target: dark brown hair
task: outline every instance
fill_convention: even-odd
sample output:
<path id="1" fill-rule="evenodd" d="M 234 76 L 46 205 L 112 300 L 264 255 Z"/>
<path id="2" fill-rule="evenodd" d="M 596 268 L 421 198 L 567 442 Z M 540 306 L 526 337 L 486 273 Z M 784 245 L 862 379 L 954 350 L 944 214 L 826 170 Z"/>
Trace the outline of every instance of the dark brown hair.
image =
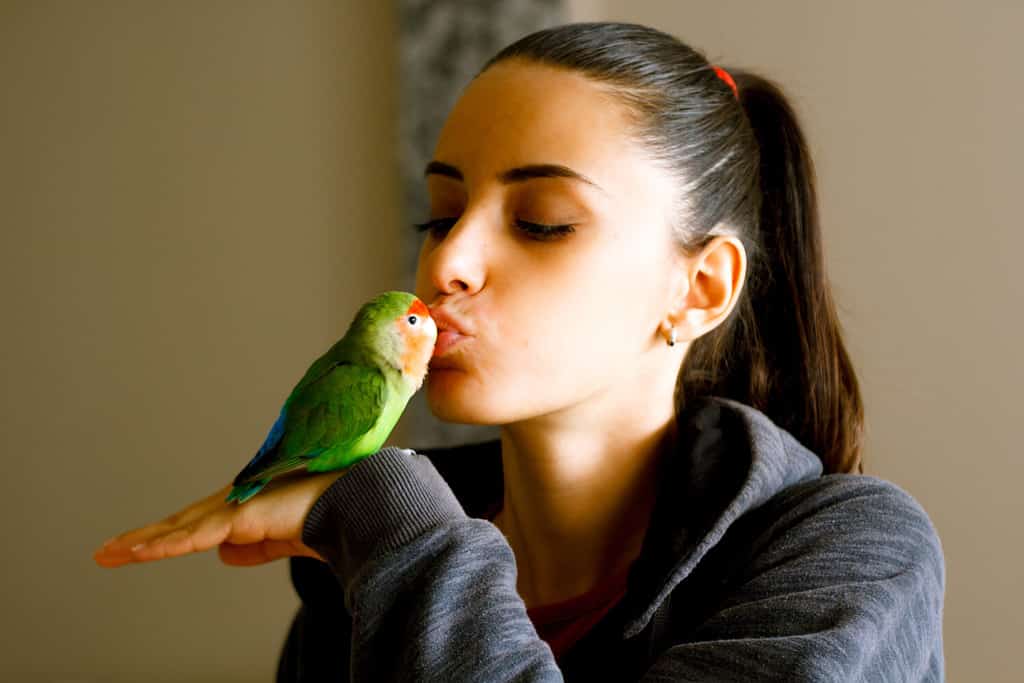
<path id="1" fill-rule="evenodd" d="M 717 235 L 728 234 L 740 239 L 749 258 L 742 296 L 724 322 L 691 343 L 681 369 L 676 388 L 677 411 L 695 397 L 714 395 L 737 400 L 760 410 L 820 457 L 826 473 L 863 471 L 861 455 L 864 416 L 858 381 L 842 339 L 841 326 L 825 272 L 813 164 L 797 116 L 777 84 L 754 73 L 726 67 L 739 89 L 739 100 L 703 54 L 668 34 L 640 24 L 605 22 L 563 24 L 527 35 L 499 52 L 480 69 L 515 57 L 580 72 L 621 99 L 631 114 L 636 141 L 680 181 L 678 220 L 672 230 L 683 253 L 695 255 Z"/>

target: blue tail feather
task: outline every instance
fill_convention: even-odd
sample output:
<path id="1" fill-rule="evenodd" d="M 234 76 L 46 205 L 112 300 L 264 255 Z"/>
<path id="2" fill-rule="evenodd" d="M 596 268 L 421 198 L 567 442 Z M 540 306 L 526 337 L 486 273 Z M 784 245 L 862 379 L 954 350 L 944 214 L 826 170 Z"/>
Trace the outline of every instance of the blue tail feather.
<path id="1" fill-rule="evenodd" d="M 235 485 L 225 500 L 226 503 L 236 499 L 239 504 L 243 503 L 261 490 L 270 480 L 266 479 Z"/>
<path id="2" fill-rule="evenodd" d="M 238 474 L 233 482 L 237 485 L 250 476 L 260 470 L 263 462 L 272 460 L 277 447 L 280 443 L 284 434 L 286 417 L 286 407 L 282 407 L 279 415 L 262 445 L 254 456 Z"/>

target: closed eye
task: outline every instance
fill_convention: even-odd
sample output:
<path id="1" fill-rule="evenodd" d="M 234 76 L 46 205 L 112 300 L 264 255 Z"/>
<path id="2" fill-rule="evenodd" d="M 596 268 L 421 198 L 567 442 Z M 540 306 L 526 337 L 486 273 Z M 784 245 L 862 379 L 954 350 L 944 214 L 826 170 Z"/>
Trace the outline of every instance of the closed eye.
<path id="1" fill-rule="evenodd" d="M 556 239 L 575 231 L 575 226 L 571 224 L 559 225 L 551 225 L 529 222 L 516 218 L 515 223 L 519 229 L 533 239 L 542 240 Z M 413 227 L 419 232 L 429 231 L 432 235 L 439 236 L 447 232 L 457 222 L 457 218 L 443 218 L 430 220 L 422 223 L 414 223 Z"/>

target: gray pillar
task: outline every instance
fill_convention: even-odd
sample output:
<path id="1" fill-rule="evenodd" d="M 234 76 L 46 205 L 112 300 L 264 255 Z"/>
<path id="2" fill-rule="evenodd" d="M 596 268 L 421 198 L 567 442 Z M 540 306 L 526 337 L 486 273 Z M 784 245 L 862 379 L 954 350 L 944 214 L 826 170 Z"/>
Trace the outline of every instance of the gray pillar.
<path id="1" fill-rule="evenodd" d="M 409 226 L 427 218 L 429 203 L 422 171 L 431 156 L 444 121 L 465 86 L 489 58 L 517 39 L 537 30 L 565 22 L 564 0 L 398 0 L 399 42 L 399 164 L 402 181 L 403 221 L 407 236 L 403 252 L 405 280 L 402 286 L 409 291 L 413 290 L 417 257 L 422 237 Z M 422 390 L 413 397 L 396 431 L 407 447 L 425 447 L 474 442 L 497 438 L 497 427 L 444 423 L 431 415 Z"/>

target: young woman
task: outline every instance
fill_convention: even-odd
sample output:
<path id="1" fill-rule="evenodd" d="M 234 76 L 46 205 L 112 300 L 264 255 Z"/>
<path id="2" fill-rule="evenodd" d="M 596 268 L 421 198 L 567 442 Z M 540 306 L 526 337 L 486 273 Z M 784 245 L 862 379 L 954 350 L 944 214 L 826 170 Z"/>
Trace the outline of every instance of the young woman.
<path id="1" fill-rule="evenodd" d="M 425 174 L 432 204 L 418 266 L 416 294 L 429 304 L 439 327 L 459 333 L 432 362 L 425 388 L 431 409 L 441 420 L 502 426 L 496 442 L 420 451 L 389 447 L 341 472 L 306 477 L 266 491 L 240 507 L 222 503 L 227 487 L 162 522 L 125 534 L 96 556 L 110 566 L 217 547 L 224 562 L 246 566 L 291 555 L 292 580 L 302 601 L 280 658 L 278 680 L 831 680 L 938 681 L 944 678 L 941 622 L 945 577 L 941 543 L 926 513 L 910 495 L 890 482 L 861 473 L 862 403 L 824 271 L 813 168 L 797 119 L 778 87 L 754 74 L 721 69 L 670 35 L 636 24 L 582 22 L 527 35 L 492 58 L 466 88 L 447 120 Z"/>

